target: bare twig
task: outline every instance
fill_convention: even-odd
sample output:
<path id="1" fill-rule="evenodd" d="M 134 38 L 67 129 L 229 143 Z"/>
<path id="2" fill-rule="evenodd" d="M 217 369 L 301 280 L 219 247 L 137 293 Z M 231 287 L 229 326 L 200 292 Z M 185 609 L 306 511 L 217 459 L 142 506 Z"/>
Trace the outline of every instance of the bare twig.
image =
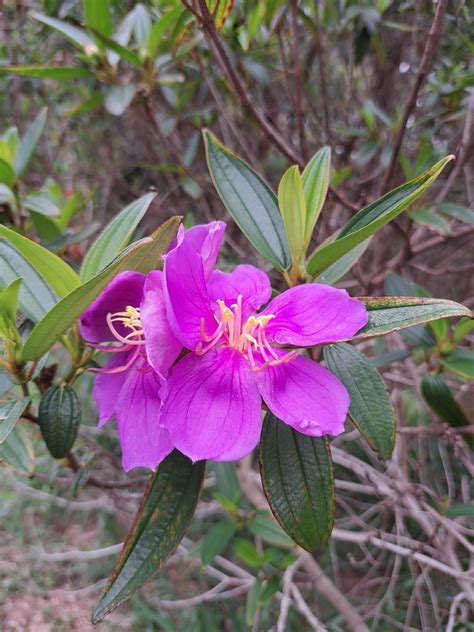
<path id="1" fill-rule="evenodd" d="M 407 123 L 410 116 L 416 105 L 417 97 L 419 91 L 428 73 L 432 63 L 441 29 L 444 15 L 447 5 L 447 0 L 439 0 L 437 4 L 433 21 L 429 32 L 416 78 L 404 107 L 400 124 L 397 133 L 388 167 L 381 184 L 380 191 L 380 195 L 388 190 L 406 129 Z"/>

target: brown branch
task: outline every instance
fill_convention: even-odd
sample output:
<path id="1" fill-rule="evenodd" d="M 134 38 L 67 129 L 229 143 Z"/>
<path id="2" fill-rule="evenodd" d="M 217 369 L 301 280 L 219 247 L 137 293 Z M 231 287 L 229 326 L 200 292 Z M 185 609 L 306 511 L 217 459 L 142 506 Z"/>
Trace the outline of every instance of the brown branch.
<path id="1" fill-rule="evenodd" d="M 301 65 L 299 53 L 297 16 L 298 0 L 290 0 L 290 21 L 292 36 L 291 48 L 293 61 L 294 74 L 294 100 L 300 145 L 303 158 L 306 163 L 309 159 L 309 155 L 304 126 L 304 115 Z"/>
<path id="2" fill-rule="evenodd" d="M 325 52 L 322 37 L 322 33 L 319 15 L 319 0 L 315 0 L 314 3 L 315 16 L 316 44 L 316 53 L 318 61 L 321 89 L 322 102 L 323 106 L 324 124 L 327 140 L 332 145 L 332 138 L 330 122 L 329 107 L 325 61 Z"/>
<path id="3" fill-rule="evenodd" d="M 389 164 L 382 182 L 379 195 L 381 195 L 388 190 L 406 129 L 407 123 L 410 116 L 416 105 L 417 97 L 419 91 L 428 73 L 432 63 L 442 25 L 443 18 L 447 5 L 447 0 L 439 0 L 437 4 L 434 17 L 426 42 L 421 61 L 416 78 L 404 107 L 401 121 L 397 133 Z"/>

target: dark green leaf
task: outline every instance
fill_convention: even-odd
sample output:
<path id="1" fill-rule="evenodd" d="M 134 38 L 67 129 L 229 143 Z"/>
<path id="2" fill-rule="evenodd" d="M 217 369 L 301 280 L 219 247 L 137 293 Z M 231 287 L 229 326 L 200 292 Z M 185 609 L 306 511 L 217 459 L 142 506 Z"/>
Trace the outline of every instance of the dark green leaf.
<path id="1" fill-rule="evenodd" d="M 182 8 L 179 6 L 175 8 L 168 10 L 154 23 L 149 36 L 148 43 L 148 52 L 151 57 L 155 57 L 158 51 L 159 46 L 167 30 L 176 22 L 178 18 L 183 12 Z"/>
<path id="2" fill-rule="evenodd" d="M 364 303 L 368 311 L 369 321 L 352 339 L 365 338 L 382 335 L 410 327 L 416 324 L 428 322 L 442 318 L 465 316 L 471 316 L 471 311 L 466 307 L 458 303 L 444 299 L 405 297 L 376 297 L 361 297 L 357 299 Z"/>
<path id="3" fill-rule="evenodd" d="M 236 532 L 236 523 L 230 520 L 222 520 L 211 528 L 204 539 L 201 546 L 201 560 L 204 565 L 211 564 L 216 555 L 221 554 L 229 543 Z"/>
<path id="4" fill-rule="evenodd" d="M 449 507 L 446 511 L 446 515 L 452 518 L 461 517 L 465 517 L 474 518 L 474 503 L 458 503 Z"/>
<path id="5" fill-rule="evenodd" d="M 73 388 L 69 386 L 55 386 L 48 388 L 42 397 L 38 412 L 38 420 L 43 438 L 52 456 L 56 458 L 64 458 L 72 448 L 77 437 L 81 419 L 81 404 Z"/>
<path id="6" fill-rule="evenodd" d="M 334 519 L 334 478 L 328 441 L 324 438 L 310 437 L 297 432 L 268 412 L 263 427 L 260 445 L 260 463 L 262 480 L 265 493 L 273 513 L 280 524 L 293 540 L 308 551 L 314 551 L 327 541 L 331 533 Z"/>
<path id="7" fill-rule="evenodd" d="M 57 301 L 57 297 L 55 293 L 21 252 L 4 239 L 0 232 L 0 285 L 6 286 L 9 285 L 18 278 L 23 278 L 23 282 L 20 290 L 20 307 L 23 312 L 35 322 L 43 318 L 48 311 L 53 308 Z"/>
<path id="8" fill-rule="evenodd" d="M 424 173 L 416 178 L 393 190 L 360 211 L 346 224 L 333 241 L 318 248 L 312 255 L 308 263 L 308 270 L 310 274 L 317 276 L 346 253 L 379 230 L 412 204 L 440 174 L 447 163 L 452 160 L 454 156 L 448 156 L 437 163 Z"/>
<path id="9" fill-rule="evenodd" d="M 253 623 L 256 615 L 260 593 L 262 588 L 262 582 L 260 578 L 255 578 L 254 582 L 247 596 L 245 614 L 245 620 L 247 625 L 249 629 L 253 629 Z"/>
<path id="10" fill-rule="evenodd" d="M 5 441 L 0 446 L 0 463 L 7 465 L 20 472 L 30 475 L 34 474 L 35 462 L 35 458 L 34 451 L 31 439 L 27 431 L 22 427 L 17 425 L 9 434 Z"/>
<path id="11" fill-rule="evenodd" d="M 47 109 L 43 108 L 33 122 L 27 129 L 21 141 L 18 153 L 15 162 L 15 171 L 20 178 L 22 177 L 28 165 L 35 150 L 45 125 L 47 116 Z"/>
<path id="12" fill-rule="evenodd" d="M 205 470 L 205 462 L 201 461 L 194 464 L 186 457 L 175 450 L 162 462 L 157 471 L 151 478 L 136 517 L 134 525 L 128 536 L 119 559 L 92 617 L 93 624 L 99 622 L 110 612 L 139 589 L 147 581 L 161 569 L 166 561 L 175 550 L 186 531 L 193 516 L 202 486 Z"/>
<path id="13" fill-rule="evenodd" d="M 23 358 L 29 360 L 37 360 L 48 351 L 51 347 L 105 288 L 116 275 L 125 270 L 135 270 L 145 274 L 157 267 L 160 257 L 165 251 L 176 234 L 180 220 L 178 216 L 168 220 L 155 231 L 153 237 L 141 240 L 131 245 L 124 251 L 100 273 L 62 299 L 35 327 L 26 341 L 23 350 Z"/>
<path id="14" fill-rule="evenodd" d="M 270 515 L 271 514 L 258 513 L 249 525 L 249 530 L 256 536 L 270 544 L 281 547 L 293 547 L 293 541 L 274 520 Z"/>
<path id="15" fill-rule="evenodd" d="M 394 412 L 387 389 L 381 377 L 370 361 L 352 345 L 345 343 L 324 346 L 324 356 L 328 369 L 339 378 L 346 387 L 350 396 L 350 405 L 349 412 L 351 419 L 372 448 L 384 459 L 390 458 L 394 447 L 396 424 Z"/>
<path id="16" fill-rule="evenodd" d="M 91 31 L 95 37 L 105 48 L 114 52 L 118 54 L 120 58 L 128 62 L 137 67 L 141 67 L 142 63 L 139 57 L 131 50 L 122 45 L 114 39 L 106 36 L 95 29 L 90 28 Z"/>
<path id="17" fill-rule="evenodd" d="M 269 187 L 251 167 L 221 144 L 207 129 L 203 131 L 208 165 L 213 182 L 220 197 L 229 212 L 242 231 L 259 252 L 279 269 L 288 269 L 291 264 L 289 248 L 278 206 L 277 199 Z"/>
<path id="18" fill-rule="evenodd" d="M 140 222 L 156 195 L 155 193 L 150 193 L 141 197 L 130 204 L 119 213 L 114 218 L 104 230 L 90 248 L 83 262 L 81 270 L 81 279 L 86 282 L 105 268 L 128 244 L 139 222 Z"/>
<path id="19" fill-rule="evenodd" d="M 2 444 L 7 438 L 18 420 L 24 412 L 30 402 L 30 397 L 25 397 L 20 400 L 12 400 L 5 402 L 0 402 L 0 444 Z"/>

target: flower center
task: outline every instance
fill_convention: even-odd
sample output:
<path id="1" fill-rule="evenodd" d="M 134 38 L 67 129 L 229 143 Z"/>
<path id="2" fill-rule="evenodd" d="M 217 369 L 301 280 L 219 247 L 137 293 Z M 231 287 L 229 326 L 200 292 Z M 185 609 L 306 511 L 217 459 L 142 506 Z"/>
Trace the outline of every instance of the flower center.
<path id="1" fill-rule="evenodd" d="M 197 346 L 195 351 L 198 355 L 202 355 L 218 345 L 235 349 L 247 358 L 253 370 L 258 371 L 269 365 L 276 365 L 293 360 L 298 354 L 295 350 L 280 356 L 267 339 L 265 332 L 266 326 L 275 316 L 271 314 L 258 316 L 253 314 L 243 323 L 242 316 L 242 296 L 238 295 L 237 303 L 228 308 L 223 300 L 216 300 L 219 310 L 214 316 L 218 325 L 212 336 L 206 335 L 204 318 L 201 319 L 201 334 L 202 340 Z"/>
<path id="2" fill-rule="evenodd" d="M 107 323 L 111 332 L 116 339 L 126 345 L 138 346 L 145 345 L 143 328 L 140 316 L 140 308 L 131 306 L 127 306 L 123 312 L 107 313 Z M 125 328 L 131 331 L 125 336 L 121 335 L 116 328 L 116 323 L 120 323 Z"/>
<path id="3" fill-rule="evenodd" d="M 107 353 L 115 353 L 131 351 L 130 355 L 124 365 L 109 369 L 104 368 L 100 369 L 91 368 L 90 371 L 109 374 L 114 374 L 123 372 L 131 368 L 139 357 L 146 361 L 144 333 L 140 315 L 140 308 L 131 306 L 127 306 L 124 311 L 107 314 L 106 319 L 109 329 L 116 340 L 122 344 L 115 346 L 100 344 L 90 344 L 90 346 Z M 117 331 L 117 323 L 121 324 L 126 330 L 131 330 L 125 336 Z M 141 372 L 147 372 L 151 370 L 151 367 L 146 366 L 136 369 Z"/>

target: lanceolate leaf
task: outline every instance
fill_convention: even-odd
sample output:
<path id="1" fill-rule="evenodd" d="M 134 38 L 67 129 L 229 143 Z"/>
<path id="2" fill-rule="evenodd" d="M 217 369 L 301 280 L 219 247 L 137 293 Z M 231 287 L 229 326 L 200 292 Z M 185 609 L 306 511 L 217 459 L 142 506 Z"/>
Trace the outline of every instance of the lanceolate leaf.
<path id="1" fill-rule="evenodd" d="M 474 379 L 474 350 L 460 347 L 455 349 L 447 356 L 441 359 L 442 365 L 464 378 L 469 379 Z"/>
<path id="2" fill-rule="evenodd" d="M 96 48 L 94 42 L 84 30 L 78 27 L 72 25 L 65 21 L 50 17 L 35 11 L 31 11 L 29 14 L 30 16 L 46 25 L 47 25 L 59 32 L 81 49 L 85 49 L 88 47 Z"/>
<path id="3" fill-rule="evenodd" d="M 128 244 L 138 224 L 143 217 L 150 205 L 156 195 L 155 193 L 149 193 L 136 200 L 126 207 L 115 217 L 91 246 L 84 260 L 81 270 L 81 280 L 87 281 L 106 267 Z"/>
<path id="4" fill-rule="evenodd" d="M 81 284 L 77 273 L 59 257 L 42 246 L 4 226 L 0 226 L 0 236 L 9 242 L 35 269 L 58 295 L 61 299 Z"/>
<path id="5" fill-rule="evenodd" d="M 18 153 L 16 157 L 15 166 L 15 171 L 20 178 L 24 173 L 35 150 L 45 125 L 47 116 L 47 109 L 43 108 L 33 122 L 27 129 L 21 141 Z"/>
<path id="6" fill-rule="evenodd" d="M 379 230 L 412 204 L 440 174 L 446 164 L 452 160 L 454 156 L 448 156 L 437 163 L 423 174 L 388 193 L 357 213 L 343 228 L 333 241 L 321 247 L 314 252 L 308 262 L 307 268 L 309 273 L 315 276 L 322 272 L 346 253 Z"/>
<path id="7" fill-rule="evenodd" d="M 291 167 L 286 171 L 281 180 L 278 189 L 278 202 L 289 244 L 293 264 L 298 264 L 300 260 L 304 258 L 305 252 L 304 248 L 305 232 L 306 208 L 302 182 L 299 167 L 296 165 Z"/>
<path id="8" fill-rule="evenodd" d="M 83 0 L 84 14 L 86 25 L 91 28 L 95 29 L 107 36 L 110 36 L 112 32 L 112 23 L 111 14 L 109 8 L 109 4 L 108 0 Z"/>
<path id="9" fill-rule="evenodd" d="M 129 597 L 162 568 L 165 562 L 175 550 L 186 531 L 193 516 L 202 486 L 205 470 L 205 462 L 201 461 L 194 464 L 186 457 L 175 450 L 165 459 L 151 478 L 135 520 L 134 525 L 126 540 L 123 550 L 101 598 L 92 616 L 92 621 L 96 623 L 102 619 L 122 602 Z"/>
<path id="10" fill-rule="evenodd" d="M 23 278 L 23 282 L 19 293 L 21 310 L 30 318 L 35 322 L 41 319 L 49 310 L 53 308 L 57 301 L 57 296 L 51 288 L 38 273 L 28 260 L 13 245 L 5 241 L 0 232 L 0 285 L 5 286 L 9 285 L 18 278 Z"/>
<path id="11" fill-rule="evenodd" d="M 0 75 L 6 73 L 11 73 L 32 78 L 45 79 L 65 80 L 70 79 L 75 79 L 94 76 L 92 72 L 86 68 L 78 66 L 67 67 L 65 66 L 0 66 Z"/>
<path id="12" fill-rule="evenodd" d="M 364 241 L 344 255 L 315 278 L 315 282 L 333 285 L 343 278 L 365 251 L 370 243 L 371 238 Z"/>
<path id="13" fill-rule="evenodd" d="M 330 179 L 331 148 L 326 146 L 319 150 L 313 157 L 303 171 L 302 177 L 306 207 L 305 238 L 306 248 L 310 240 L 316 223 L 318 219 L 326 198 Z"/>
<path id="14" fill-rule="evenodd" d="M 421 390 L 425 400 L 432 410 L 440 417 L 454 427 L 465 426 L 469 425 L 469 421 L 454 397 L 451 391 L 441 376 L 428 373 L 422 377 Z M 471 445 L 474 441 L 474 437 L 469 437 L 465 436 L 466 439 Z"/>
<path id="15" fill-rule="evenodd" d="M 346 387 L 350 396 L 350 405 L 349 414 L 352 420 L 371 447 L 384 459 L 390 458 L 394 447 L 396 423 L 394 412 L 385 384 L 377 371 L 369 360 L 352 345 L 345 343 L 324 346 L 324 356 L 328 369 L 339 378 Z"/>
<path id="16" fill-rule="evenodd" d="M 127 270 L 134 270 L 146 273 L 157 267 L 159 256 L 165 252 L 169 244 L 176 235 L 180 219 L 176 217 L 170 219 L 157 229 L 152 238 L 144 239 L 134 243 L 124 251 L 100 273 L 62 299 L 35 327 L 26 341 L 23 350 L 23 358 L 29 360 L 38 360 L 48 350 L 85 310 L 118 273 Z"/>
<path id="17" fill-rule="evenodd" d="M 313 552 L 326 542 L 331 533 L 334 519 L 334 478 L 328 441 L 324 438 L 316 438 L 303 435 L 295 431 L 268 412 L 264 421 L 260 445 L 260 464 L 263 487 L 272 512 L 282 527 L 294 541 L 307 550 Z"/>
<path id="18" fill-rule="evenodd" d="M 215 187 L 221 199 L 229 212 L 244 234 L 259 252 L 279 269 L 289 269 L 291 261 L 288 243 L 279 211 L 276 197 L 269 187 L 251 167 L 221 144 L 209 131 L 205 129 L 203 133 L 206 149 L 208 167 Z"/>
<path id="19" fill-rule="evenodd" d="M 19 400 L 13 400 L 0 403 L 0 444 L 2 444 L 7 438 L 18 420 L 24 412 L 30 402 L 30 397 L 26 397 Z"/>
<path id="20" fill-rule="evenodd" d="M 466 307 L 453 301 L 431 298 L 403 297 L 360 297 L 359 300 L 365 304 L 369 314 L 369 320 L 366 326 L 357 333 L 352 339 L 357 339 L 388 334 L 414 325 L 444 318 L 466 316 L 471 317 L 471 311 Z"/>

